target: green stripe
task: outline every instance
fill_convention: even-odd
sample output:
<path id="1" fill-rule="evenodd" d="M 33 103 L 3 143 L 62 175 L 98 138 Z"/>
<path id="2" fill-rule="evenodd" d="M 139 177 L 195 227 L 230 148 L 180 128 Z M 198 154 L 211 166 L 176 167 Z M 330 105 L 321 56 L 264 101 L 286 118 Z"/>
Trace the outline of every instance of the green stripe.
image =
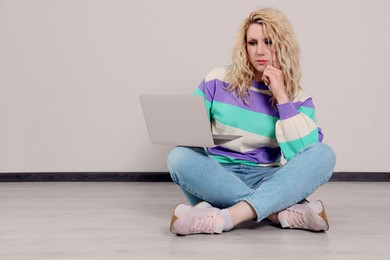
<path id="1" fill-rule="evenodd" d="M 210 156 L 216 160 L 217 162 L 222 163 L 229 163 L 233 164 L 234 163 L 239 164 L 243 164 L 253 166 L 258 166 L 258 164 L 253 162 L 244 160 L 238 159 L 233 158 L 224 156 L 214 155 L 211 154 Z"/>
<path id="2" fill-rule="evenodd" d="M 237 159 L 230 157 L 226 156 L 222 156 L 210 154 L 210 157 L 214 158 L 217 162 L 221 163 L 230 164 L 242 164 L 252 166 L 259 166 L 260 164 L 253 162 L 247 160 Z M 280 158 L 274 162 L 272 163 L 278 163 L 280 162 Z"/>
<path id="3" fill-rule="evenodd" d="M 200 89 L 198 88 L 194 91 L 193 95 L 197 96 L 201 96 L 204 97 L 204 101 L 206 106 L 206 109 L 209 122 L 210 120 L 210 114 L 211 106 L 211 102 L 206 99 L 205 96 L 204 92 Z"/>
<path id="4" fill-rule="evenodd" d="M 205 101 L 208 117 L 210 121 L 210 110 L 213 118 L 222 124 L 228 126 L 235 128 L 241 129 L 255 134 L 260 135 L 271 138 L 276 138 L 275 131 L 275 125 L 278 119 L 280 118 L 267 115 L 262 113 L 250 111 L 236 106 L 219 102 L 214 100 L 213 103 L 209 102 L 205 97 L 204 92 L 198 88 L 194 91 L 194 95 L 201 96 L 205 98 Z M 211 112 L 211 106 L 213 107 Z"/>
<path id="5" fill-rule="evenodd" d="M 316 122 L 315 113 L 315 109 L 303 106 L 300 106 L 298 109 L 298 111 L 303 113 L 313 120 L 315 122 Z"/>
<path id="6" fill-rule="evenodd" d="M 199 88 L 196 88 L 194 92 L 193 91 L 193 95 L 198 96 L 203 96 L 204 97 L 205 96 L 203 91 Z"/>
<path id="7" fill-rule="evenodd" d="M 318 129 L 316 128 L 308 135 L 302 138 L 287 142 L 280 142 L 279 145 L 286 160 L 289 160 L 295 156 L 298 152 L 298 151 L 306 146 L 316 142 L 318 142 Z"/>
<path id="8" fill-rule="evenodd" d="M 231 105 L 222 103 L 214 100 L 213 104 L 212 115 L 214 119 L 218 121 L 222 124 L 232 127 L 244 130 L 252 133 L 272 138 L 276 138 L 275 131 L 275 125 L 279 118 L 260 113 L 247 110 L 246 109 Z"/>

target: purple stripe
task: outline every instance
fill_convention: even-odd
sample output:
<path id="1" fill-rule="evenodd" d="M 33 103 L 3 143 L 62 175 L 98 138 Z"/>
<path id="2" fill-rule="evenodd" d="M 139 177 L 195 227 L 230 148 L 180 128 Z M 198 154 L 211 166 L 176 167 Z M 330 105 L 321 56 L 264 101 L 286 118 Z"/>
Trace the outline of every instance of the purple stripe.
<path id="1" fill-rule="evenodd" d="M 324 135 L 321 128 L 319 126 L 318 129 L 318 135 L 319 133 L 318 140 L 320 142 L 322 142 Z"/>
<path id="2" fill-rule="evenodd" d="M 257 82 L 253 81 L 253 86 L 258 89 L 267 90 L 269 90 L 268 86 L 265 85 L 264 82 Z"/>
<path id="3" fill-rule="evenodd" d="M 276 148 L 266 147 L 243 153 L 235 152 L 226 148 L 220 146 L 216 147 L 208 148 L 208 150 L 211 154 L 223 156 L 232 158 L 237 159 L 249 161 L 260 164 L 268 164 L 273 163 L 279 159 L 281 155 L 281 152 L 279 147 Z"/>
<path id="4" fill-rule="evenodd" d="M 236 99 L 234 95 L 229 91 L 225 89 L 228 85 L 228 83 L 216 79 L 205 82 L 202 82 L 199 87 L 206 95 L 206 99 L 210 101 L 214 100 L 226 104 L 228 104 L 246 109 L 247 110 L 257 112 L 276 117 L 278 117 L 278 113 L 276 109 L 272 107 L 271 98 L 269 95 L 262 94 L 257 92 L 251 91 L 251 96 L 246 98 L 250 103 L 250 105 L 245 104 L 241 98 Z"/>
<path id="5" fill-rule="evenodd" d="M 315 109 L 315 107 L 312 99 L 311 97 L 309 98 L 303 102 L 300 101 L 296 102 L 293 103 L 296 108 L 299 108 L 300 106 L 304 106 L 306 107 Z"/>
<path id="6" fill-rule="evenodd" d="M 213 89 L 213 86 L 209 85 L 208 86 L 204 80 L 203 80 L 198 87 L 204 94 L 205 95 L 205 99 L 209 101 L 210 102 L 212 102 L 215 92 L 215 86 Z"/>
<path id="7" fill-rule="evenodd" d="M 298 114 L 300 114 L 299 113 L 293 103 L 289 102 L 288 103 L 280 104 L 282 105 L 277 104 L 277 106 L 279 113 L 280 119 L 283 120 L 290 118 Z"/>
<path id="8" fill-rule="evenodd" d="M 250 105 L 245 104 L 241 98 L 236 99 L 234 95 L 229 91 L 225 89 L 228 85 L 228 83 L 221 81 L 217 79 L 214 79 L 206 82 L 202 81 L 199 87 L 205 94 L 206 99 L 211 102 L 215 100 L 219 102 L 236 106 L 252 111 L 265 114 L 270 116 L 279 117 L 280 111 L 276 110 L 272 105 L 270 97 L 268 95 L 252 91 L 251 92 L 251 96 L 246 98 L 250 103 Z M 302 101 L 292 103 L 296 109 L 301 106 L 309 107 L 310 108 L 315 108 L 312 99 L 313 98 L 309 98 L 303 102 Z M 263 89 L 265 85 L 261 83 L 254 82 L 256 88 Z M 290 113 L 287 113 L 288 118 L 298 113 L 292 114 Z"/>

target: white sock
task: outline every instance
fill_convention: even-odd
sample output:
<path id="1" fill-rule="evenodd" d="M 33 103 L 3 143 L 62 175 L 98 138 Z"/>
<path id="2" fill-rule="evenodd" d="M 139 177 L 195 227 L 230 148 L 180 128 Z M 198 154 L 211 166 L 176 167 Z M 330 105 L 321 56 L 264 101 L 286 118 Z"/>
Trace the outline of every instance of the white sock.
<path id="1" fill-rule="evenodd" d="M 223 231 L 230 231 L 233 227 L 233 225 L 231 217 L 229 211 L 227 209 L 222 209 L 220 212 L 220 216 L 224 219 L 225 223 L 224 226 Z"/>

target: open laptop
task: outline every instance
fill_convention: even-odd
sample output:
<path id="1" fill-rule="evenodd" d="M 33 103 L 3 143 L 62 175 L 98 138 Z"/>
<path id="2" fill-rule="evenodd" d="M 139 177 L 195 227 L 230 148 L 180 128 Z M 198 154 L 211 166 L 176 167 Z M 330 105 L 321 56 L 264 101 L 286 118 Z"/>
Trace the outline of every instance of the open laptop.
<path id="1" fill-rule="evenodd" d="M 223 144 L 241 137 L 238 135 L 212 135 L 210 123 L 208 119 L 205 104 L 202 96 L 183 95 L 141 95 L 140 99 L 147 128 L 151 143 L 156 144 L 167 144 L 198 147 L 211 147 Z"/>

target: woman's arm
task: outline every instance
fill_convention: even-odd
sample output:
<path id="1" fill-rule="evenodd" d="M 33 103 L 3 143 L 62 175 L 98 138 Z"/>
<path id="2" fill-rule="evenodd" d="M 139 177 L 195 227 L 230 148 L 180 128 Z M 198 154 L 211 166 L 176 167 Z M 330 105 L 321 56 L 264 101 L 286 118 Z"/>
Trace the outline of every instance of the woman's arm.
<path id="1" fill-rule="evenodd" d="M 311 98 L 309 98 L 302 102 L 298 102 L 294 104 L 290 102 L 282 104 L 277 106 L 279 112 L 280 120 L 277 121 L 276 126 L 276 137 L 283 154 L 286 160 L 290 160 L 292 158 L 304 147 L 316 142 L 321 142 L 323 137 L 322 130 L 317 126 L 315 115 L 315 108 Z"/>

